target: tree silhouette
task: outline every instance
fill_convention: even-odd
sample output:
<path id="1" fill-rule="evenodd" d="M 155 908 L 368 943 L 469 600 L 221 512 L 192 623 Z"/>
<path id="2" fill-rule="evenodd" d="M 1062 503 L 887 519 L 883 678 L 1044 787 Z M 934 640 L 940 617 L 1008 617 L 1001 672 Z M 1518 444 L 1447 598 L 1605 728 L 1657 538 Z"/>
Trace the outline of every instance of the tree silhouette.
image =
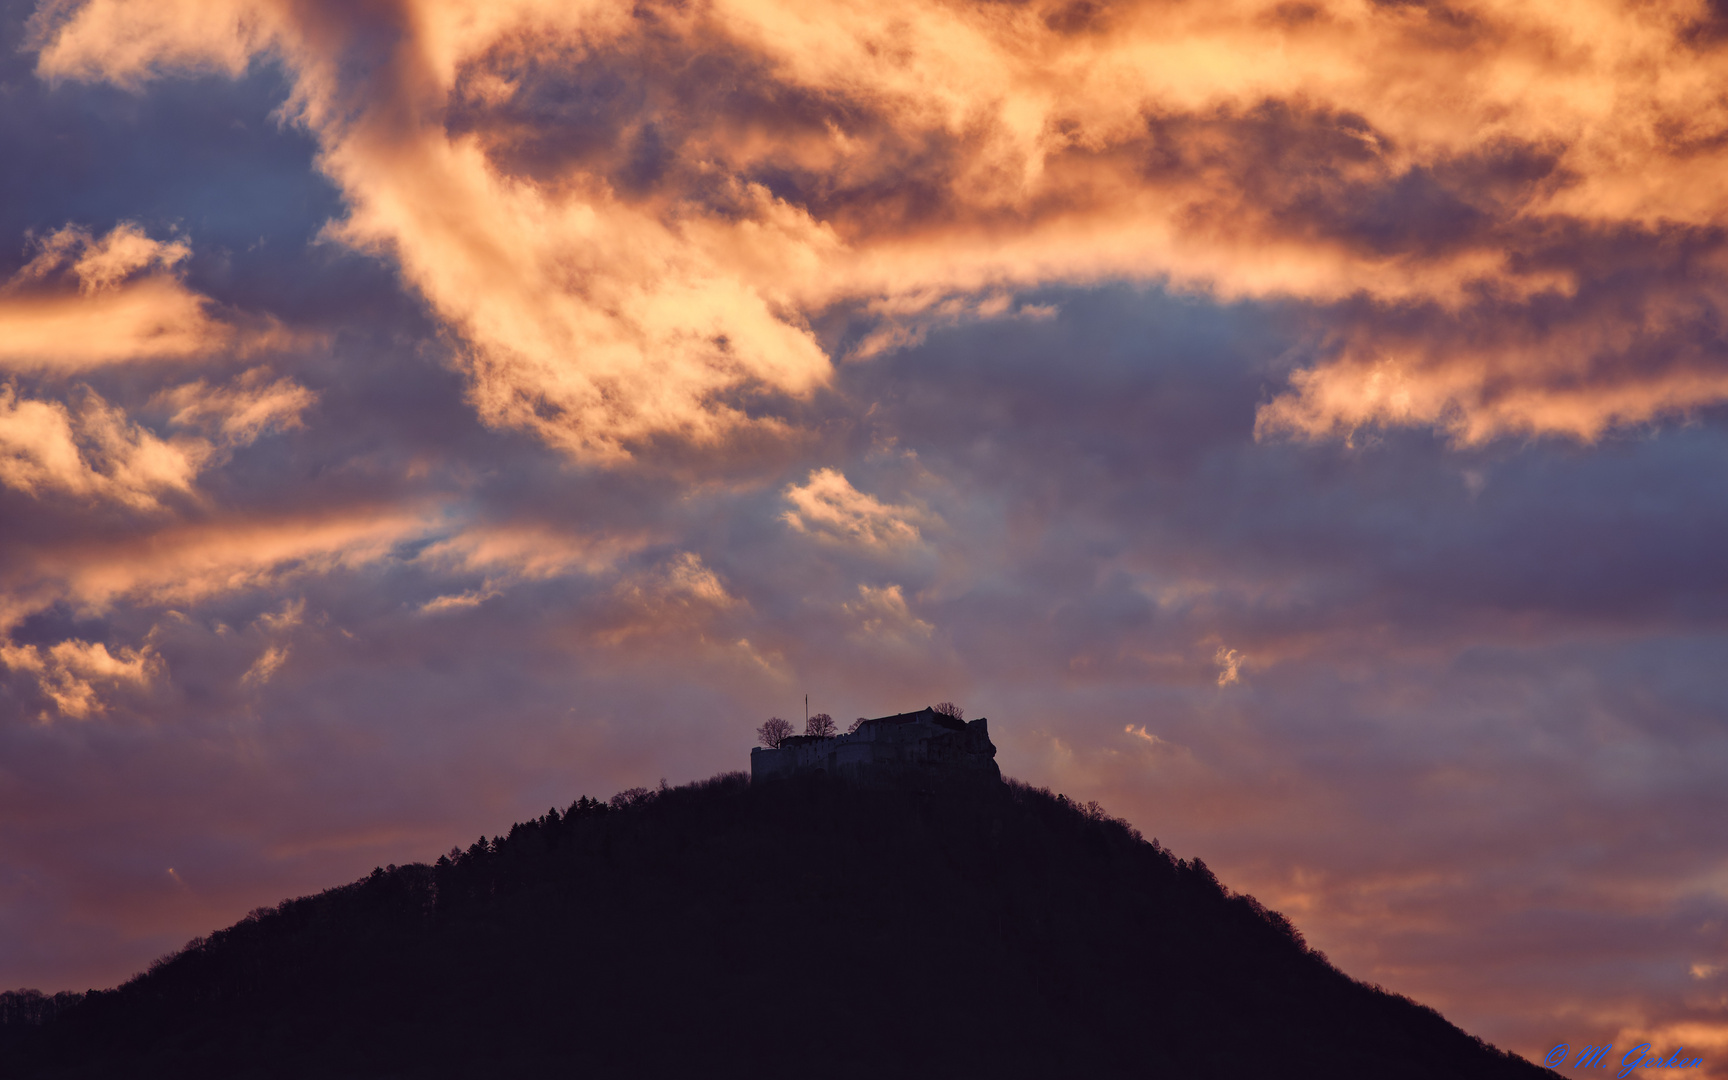
<path id="1" fill-rule="evenodd" d="M 933 711 L 938 714 L 948 716 L 958 720 L 964 720 L 964 709 L 951 701 L 944 701 L 933 706 Z"/>
<path id="2" fill-rule="evenodd" d="M 795 733 L 794 727 L 790 722 L 778 717 L 770 717 L 758 730 L 758 738 L 765 747 L 778 749 L 784 741 Z"/>
<path id="3" fill-rule="evenodd" d="M 847 728 L 847 734 L 855 733 L 867 722 L 867 718 L 863 717 L 859 717 Z"/>
<path id="4" fill-rule="evenodd" d="M 834 737 L 838 732 L 837 726 L 831 715 L 824 713 L 816 713 L 807 719 L 804 734 L 808 736 L 823 737 Z"/>

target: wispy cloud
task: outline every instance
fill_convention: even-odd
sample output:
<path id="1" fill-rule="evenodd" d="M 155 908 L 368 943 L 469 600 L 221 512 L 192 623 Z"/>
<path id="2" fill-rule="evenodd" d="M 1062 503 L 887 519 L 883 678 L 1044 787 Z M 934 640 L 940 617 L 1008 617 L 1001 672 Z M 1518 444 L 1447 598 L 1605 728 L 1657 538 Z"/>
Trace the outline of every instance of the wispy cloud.
<path id="1" fill-rule="evenodd" d="M 111 654 L 104 643 L 73 640 L 64 641 L 45 649 L 29 645 L 21 646 L 0 640 L 0 664 L 35 675 L 42 691 L 55 706 L 58 715 L 79 721 L 99 714 L 106 709 L 101 695 L 104 687 L 119 684 L 147 685 L 160 669 L 160 659 L 147 647 L 141 650 L 122 649 L 118 655 Z M 40 719 L 51 719 L 46 713 Z"/>
<path id="2" fill-rule="evenodd" d="M 211 446 L 197 439 L 164 440 L 129 420 L 123 412 L 89 390 L 76 413 L 59 402 L 20 398 L 13 386 L 0 385 L 0 483 L 32 495 L 60 492 L 79 497 L 113 499 L 136 508 L 153 508 L 165 492 L 190 492 L 193 479 L 211 455 Z"/>
<path id="3" fill-rule="evenodd" d="M 213 427 L 221 442 L 229 446 L 249 444 L 270 430 L 291 430 L 303 427 L 302 414 L 317 401 L 316 395 L 290 378 L 274 378 L 265 368 L 253 368 L 225 386 L 212 386 L 202 379 L 175 387 L 158 396 L 173 412 L 169 421 L 176 427 Z"/>
<path id="4" fill-rule="evenodd" d="M 783 520 L 797 532 L 877 550 L 887 551 L 917 543 L 921 534 L 915 522 L 924 515 L 911 507 L 888 504 L 853 487 L 843 474 L 830 467 L 812 471 L 804 484 L 788 486 L 783 495 L 794 507 L 783 514 Z"/>
<path id="5" fill-rule="evenodd" d="M 204 356 L 220 350 L 251 351 L 288 344 L 292 338 L 267 319 L 241 325 L 213 316 L 208 299 L 188 289 L 173 269 L 190 255 L 190 246 L 183 240 L 151 240 L 137 224 L 121 223 L 101 238 L 70 225 L 44 237 L 34 258 L 0 289 L 0 369 L 69 373 L 119 363 Z"/>

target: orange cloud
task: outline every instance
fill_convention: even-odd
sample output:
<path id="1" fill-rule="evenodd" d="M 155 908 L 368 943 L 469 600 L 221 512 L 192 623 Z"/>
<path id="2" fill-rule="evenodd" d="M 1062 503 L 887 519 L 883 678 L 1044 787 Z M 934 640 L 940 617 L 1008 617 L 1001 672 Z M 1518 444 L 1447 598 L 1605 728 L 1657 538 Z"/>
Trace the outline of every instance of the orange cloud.
<path id="1" fill-rule="evenodd" d="M 64 641 L 45 649 L 31 645 L 20 646 L 0 639 L 0 665 L 33 673 L 42 691 L 54 704 L 60 714 L 72 719 L 83 719 L 99 714 L 106 709 L 99 692 L 103 686 L 128 683 L 140 686 L 149 685 L 160 669 L 160 660 L 147 645 L 143 650 L 122 649 L 119 656 L 112 655 L 104 644 L 73 640 Z"/>
<path id="2" fill-rule="evenodd" d="M 190 255 L 190 247 L 182 241 L 162 242 L 151 240 L 136 224 L 123 223 L 99 240 L 85 231 L 69 225 L 49 235 L 41 243 L 41 250 L 19 274 L 17 281 L 41 279 L 68 265 L 82 292 L 89 295 L 115 288 L 136 272 L 148 269 L 168 270 Z"/>
<path id="3" fill-rule="evenodd" d="M 170 422 L 177 426 L 205 426 L 213 428 L 226 445 L 246 445 L 271 430 L 290 430 L 303 427 L 301 414 L 317 400 L 315 394 L 287 378 L 271 379 L 268 370 L 256 368 L 245 373 L 228 386 L 213 387 L 202 380 L 176 387 L 160 395 L 161 400 L 174 410 Z"/>
<path id="4" fill-rule="evenodd" d="M 361 567 L 382 560 L 402 539 L 424 535 L 433 524 L 433 515 L 397 510 L 264 519 L 183 523 L 121 537 L 15 550 L 0 585 L 0 665 L 32 673 L 62 715 L 77 719 L 101 713 L 103 687 L 150 685 L 162 664 L 148 643 L 111 655 L 104 644 L 70 640 L 46 648 L 13 642 L 10 634 L 26 616 L 60 602 L 79 612 L 100 615 L 120 604 L 148 607 L 192 604 L 213 596 L 280 586 L 296 578 Z M 254 687 L 268 681 L 289 657 L 288 644 L 272 641 L 242 680 Z M 259 618 L 260 629 L 279 637 L 299 623 L 305 608 L 303 599 Z"/>
<path id="5" fill-rule="evenodd" d="M 1212 661 L 1220 668 L 1217 678 L 1218 687 L 1223 687 L 1240 682 L 1240 670 L 1246 659 L 1239 651 L 1219 645 Z"/>
<path id="6" fill-rule="evenodd" d="M 583 534 L 532 522 L 476 524 L 424 548 L 417 561 L 446 572 L 483 573 L 494 583 L 544 580 L 573 573 L 594 575 L 612 569 L 621 559 L 652 542 L 653 537 L 628 533 Z"/>
<path id="7" fill-rule="evenodd" d="M 423 535 L 433 524 L 430 516 L 403 510 L 369 510 L 317 516 L 176 525 L 132 541 L 89 542 L 36 551 L 14 574 L 32 579 L 34 586 L 22 582 L 10 591 L 36 609 L 62 596 L 82 610 L 102 611 L 119 600 L 145 604 L 184 604 L 237 590 L 274 586 L 293 578 L 360 566 L 383 558 L 401 539 Z"/>
<path id="8" fill-rule="evenodd" d="M 270 5 L 238 0 L 209 0 L 145 5 L 118 0 L 91 0 L 85 3 L 50 2 L 42 5 L 31 22 L 32 35 L 44 48 L 42 68 L 58 78 L 106 79 L 134 89 L 163 70 L 188 71 L 217 70 L 235 77 L 243 73 L 251 57 L 270 40 Z"/>
<path id="9" fill-rule="evenodd" d="M 243 686 L 257 687 L 268 683 L 287 661 L 292 650 L 290 646 L 273 644 L 266 647 L 264 651 L 242 676 L 241 681 Z"/>
<path id="10" fill-rule="evenodd" d="M 1450 6 L 1272 2 L 991 5 L 901 0 L 869 5 L 728 0 L 692 5 L 414 0 L 393 36 L 370 33 L 348 6 L 233 0 L 220 4 L 91 0 L 38 19 L 41 74 L 135 85 L 164 72 L 239 71 L 259 52 L 280 56 L 297 79 L 291 109 L 322 141 L 321 165 L 345 191 L 351 212 L 329 235 L 391 258 L 464 342 L 474 404 L 488 421 L 525 428 L 580 457 L 612 461 L 665 436 L 708 445 L 771 422 L 751 401 L 811 392 L 829 377 L 830 359 L 814 327 L 836 308 L 874 313 L 879 325 L 856 355 L 898 347 L 943 310 L 989 316 L 992 298 L 1040 284 L 1141 278 L 1236 297 L 1288 297 L 1316 305 L 1357 304 L 1347 346 L 1324 355 L 1262 415 L 1262 430 L 1329 435 L 1365 424 L 1436 424 L 1469 441 L 1510 433 L 1594 434 L 1719 402 L 1728 394 L 1703 330 L 1722 314 L 1728 105 L 1715 92 L 1728 68 L 1711 7 L 1699 0 L 1538 4 L 1467 0 Z M 1590 299 L 1642 259 L 1654 269 L 1613 308 Z M 1405 391 L 1387 396 L 1363 380 L 1386 364 L 1400 365 Z M 346 48 L 383 48 L 367 66 L 338 63 Z M 1420 364 L 1400 344 L 1422 339 Z"/>
<path id="11" fill-rule="evenodd" d="M 837 470 L 825 468 L 813 471 L 804 485 L 790 485 L 783 494 L 793 507 L 782 515 L 782 519 L 797 532 L 872 549 L 889 550 L 917 543 L 922 537 L 914 521 L 924 515 L 912 508 L 883 503 L 875 497 L 859 491 Z"/>
<path id="12" fill-rule="evenodd" d="M 187 288 L 173 269 L 191 253 L 184 240 L 153 241 L 134 223 L 122 223 L 100 238 L 70 225 L 44 237 L 34 258 L 0 289 L 0 370 L 69 372 L 129 361 L 202 356 L 221 350 L 249 351 L 286 343 L 289 337 L 271 323 L 243 329 L 210 316 L 208 300 Z"/>
<path id="13" fill-rule="evenodd" d="M 141 509 L 157 507 L 160 496 L 171 491 L 190 492 L 193 478 L 211 454 L 209 444 L 190 439 L 164 440 L 135 424 L 93 392 L 87 392 L 83 407 L 75 413 L 59 402 L 20 399 L 12 386 L 0 386 L 0 483 L 31 494 L 57 491 L 88 498 L 107 498 Z"/>
<path id="14" fill-rule="evenodd" d="M 298 427 L 300 412 L 316 399 L 311 393 L 286 378 L 267 383 L 262 369 L 249 372 L 227 388 L 211 388 L 201 380 L 166 392 L 162 398 L 177 410 L 170 423 L 214 427 L 217 443 L 187 434 L 164 439 L 129 419 L 123 411 L 86 387 L 76 410 L 59 401 L 21 398 L 13 385 L 0 384 L 0 484 L 38 497 L 56 492 L 88 500 L 107 500 L 144 510 L 159 508 L 162 496 L 175 492 L 191 495 L 196 474 L 223 458 L 227 449 L 252 442 L 271 428 Z"/>
<path id="15" fill-rule="evenodd" d="M 859 600 L 840 605 L 843 611 L 857 620 L 857 627 L 849 636 L 855 642 L 911 652 L 928 649 L 935 630 L 934 625 L 916 616 L 910 609 L 904 597 L 902 586 L 896 584 L 878 588 L 860 583 L 858 587 Z"/>
<path id="16" fill-rule="evenodd" d="M 708 630 L 717 617 L 740 603 L 725 587 L 718 576 L 694 552 L 682 552 L 659 565 L 621 580 L 612 591 L 608 626 L 595 635 L 597 641 L 609 645 L 620 645 L 639 638 L 650 644 L 672 637 L 693 637 L 708 645 Z"/>

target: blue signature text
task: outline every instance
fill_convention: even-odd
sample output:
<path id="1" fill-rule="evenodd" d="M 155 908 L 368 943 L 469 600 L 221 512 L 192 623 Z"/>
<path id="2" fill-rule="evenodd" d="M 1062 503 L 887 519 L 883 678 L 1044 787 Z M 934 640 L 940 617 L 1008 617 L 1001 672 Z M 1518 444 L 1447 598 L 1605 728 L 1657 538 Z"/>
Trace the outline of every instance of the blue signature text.
<path id="1" fill-rule="evenodd" d="M 1684 1048 L 1677 1048 L 1665 1057 L 1653 1057 L 1650 1043 L 1642 1043 L 1627 1051 L 1616 1064 L 1613 1058 L 1613 1044 L 1584 1046 L 1569 1067 L 1574 1069 L 1589 1068 L 1607 1068 L 1617 1064 L 1619 1069 L 1615 1076 L 1623 1079 L 1637 1069 L 1676 1069 L 1699 1068 L 1703 1063 L 1701 1058 L 1684 1056 Z M 1571 1045 L 1560 1042 L 1545 1055 L 1544 1063 L 1551 1068 L 1560 1068 L 1573 1057 Z"/>

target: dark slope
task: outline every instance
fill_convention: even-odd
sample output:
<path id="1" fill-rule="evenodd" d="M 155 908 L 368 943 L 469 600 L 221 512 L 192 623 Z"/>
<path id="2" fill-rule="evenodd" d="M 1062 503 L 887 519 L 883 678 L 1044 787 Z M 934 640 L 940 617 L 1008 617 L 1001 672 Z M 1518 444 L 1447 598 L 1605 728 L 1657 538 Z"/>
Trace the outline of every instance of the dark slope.
<path id="1" fill-rule="evenodd" d="M 607 806 L 584 799 L 455 860 L 381 870 L 354 884 L 264 910 L 27 1032 L 13 1025 L 0 1065 L 4 1077 L 503 1077 L 641 1075 L 1144 1077 L 1534 1078 L 1554 1075 L 1472 1039 L 1429 1009 L 1350 980 L 1307 949 L 1282 917 L 1224 891 L 1200 861 L 1179 862 L 1114 820 L 1018 784 L 970 790 L 882 790 L 814 779 L 756 785 L 732 775 Z"/>

